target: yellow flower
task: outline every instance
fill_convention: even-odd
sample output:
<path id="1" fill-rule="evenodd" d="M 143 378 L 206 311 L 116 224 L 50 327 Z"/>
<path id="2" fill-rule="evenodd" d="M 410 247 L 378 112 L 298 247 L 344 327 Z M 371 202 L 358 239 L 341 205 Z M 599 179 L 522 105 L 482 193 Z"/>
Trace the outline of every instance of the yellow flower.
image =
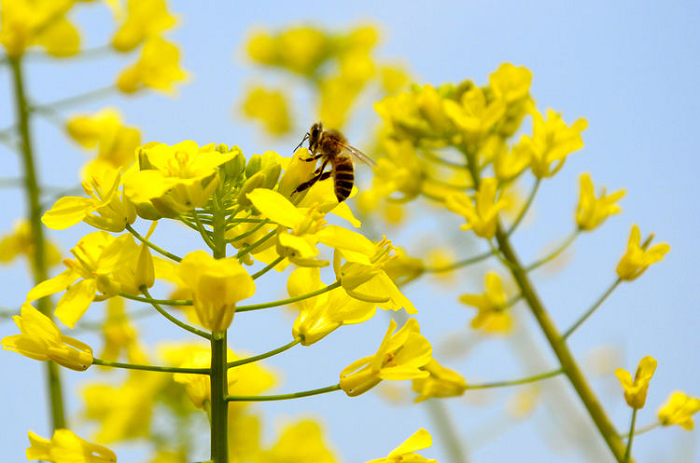
<path id="1" fill-rule="evenodd" d="M 432 439 L 427 430 L 421 428 L 400 445 L 388 454 L 386 458 L 375 459 L 367 462 L 370 463 L 437 463 L 437 460 L 427 459 L 413 452 L 430 447 L 432 444 Z"/>
<path id="2" fill-rule="evenodd" d="M 139 158 L 141 170 L 125 174 L 124 191 L 127 197 L 136 204 L 151 203 L 161 213 L 166 216 L 173 216 L 205 205 L 219 184 L 218 167 L 235 157 L 238 151 L 218 152 L 212 144 L 200 147 L 193 141 L 185 141 L 171 146 L 161 143 L 149 143 L 140 148 Z"/>
<path id="3" fill-rule="evenodd" d="M 422 369 L 431 361 L 432 348 L 429 342 L 420 333 L 419 325 L 416 320 L 411 318 L 406 323 L 400 330 L 394 333 L 397 326 L 396 322 L 392 319 L 384 338 L 376 354 L 362 358 L 352 363 L 340 372 L 340 386 L 347 395 L 353 397 L 366 392 L 384 380 L 399 381 L 403 380 L 429 377 L 430 373 Z"/>
<path id="4" fill-rule="evenodd" d="M 97 157 L 86 164 L 81 174 L 83 180 L 88 180 L 96 175 L 100 175 L 105 168 L 103 164 L 118 170 L 128 168 L 136 159 L 136 149 L 141 143 L 141 135 L 137 128 L 123 125 L 120 114 L 115 109 L 105 109 L 93 115 L 84 115 L 74 117 L 67 122 L 66 129 L 71 138 L 77 142 L 85 149 L 92 149 L 97 148 Z"/>
<path id="5" fill-rule="evenodd" d="M 330 56 L 331 46 L 330 37 L 320 30 L 315 28 L 303 26 L 301 27 L 291 28 L 277 35 L 272 35 L 266 32 L 258 32 L 249 39 L 247 46 L 248 54 L 252 60 L 261 64 L 286 68 L 293 72 L 311 77 L 315 74 L 319 66 Z"/>
<path id="6" fill-rule="evenodd" d="M 175 373 L 172 378 L 176 382 L 184 385 L 187 393 L 196 408 L 205 409 L 211 398 L 211 376 L 202 374 Z M 211 362 L 211 349 L 207 346 L 199 346 L 191 348 L 182 362 L 178 367 L 185 368 L 210 368 Z M 227 375 L 227 391 L 238 379 L 237 369 L 229 369 Z M 234 353 L 229 349 L 227 351 L 227 359 L 231 359 Z"/>
<path id="7" fill-rule="evenodd" d="M 251 297 L 255 292 L 255 284 L 252 278 L 235 258 L 215 259 L 204 251 L 200 250 L 187 254 L 179 264 L 178 269 L 179 277 L 192 292 L 193 305 L 202 326 L 213 332 L 225 331 L 231 323 L 235 312 L 235 306 L 238 301 Z"/>
<path id="8" fill-rule="evenodd" d="M 640 409 L 644 407 L 646 399 L 649 382 L 653 375 L 657 366 L 657 362 L 652 356 L 646 356 L 641 360 L 637 369 L 633 381 L 629 372 L 621 368 L 615 369 L 615 374 L 621 383 L 624 390 L 624 394 L 627 404 L 634 409 Z"/>
<path id="9" fill-rule="evenodd" d="M 87 345 L 75 339 L 61 334 L 59 329 L 48 317 L 26 302 L 22 307 L 20 316 L 13 316 L 14 320 L 20 330 L 21 334 L 4 337 L 0 342 L 5 350 L 13 351 L 30 358 L 42 361 L 52 360 L 65 367 L 78 371 L 84 371 L 92 365 L 93 360 L 92 349 Z"/>
<path id="10" fill-rule="evenodd" d="M 334 255 L 334 271 L 344 290 L 352 297 L 359 300 L 376 303 L 381 309 L 397 311 L 403 308 L 410 314 L 418 312 L 411 302 L 401 293 L 396 285 L 388 275 L 384 268 L 397 257 L 392 254 L 393 248 L 391 242 L 385 238 L 374 246 L 371 253 L 366 255 L 338 248 Z M 343 257 L 347 261 L 341 264 Z"/>
<path id="11" fill-rule="evenodd" d="M 233 367 L 228 370 L 228 394 L 237 395 L 258 395 L 270 389 L 277 384 L 277 376 L 260 362 L 253 362 Z M 190 343 L 165 344 L 159 347 L 159 356 L 165 359 L 166 364 L 183 367 L 208 368 L 211 361 L 211 348 L 207 345 Z M 185 385 L 194 404 L 199 407 L 209 398 L 209 379 L 208 375 L 182 374 L 178 373 L 174 376 L 175 381 Z M 231 402 L 228 409 L 239 413 L 241 409 L 247 406 L 247 402 Z M 228 348 L 227 353 L 227 361 L 232 362 L 240 358 Z"/>
<path id="12" fill-rule="evenodd" d="M 506 295 L 503 289 L 502 281 L 498 274 L 494 272 L 488 272 L 485 279 L 485 293 L 481 294 L 463 294 L 459 299 L 462 303 L 476 308 L 478 312 L 471 322 L 471 326 L 476 329 L 483 328 L 499 328 L 495 331 L 509 332 L 512 328 L 512 319 L 509 313 L 505 312 L 506 300 Z"/>
<path id="13" fill-rule="evenodd" d="M 141 55 L 136 63 L 126 69 L 118 76 L 116 84 L 119 90 L 127 94 L 134 93 L 144 87 L 150 88 L 168 94 L 174 93 L 174 83 L 187 81 L 187 72 L 180 67 L 180 52 L 177 46 L 158 37 L 152 37 L 147 40 L 142 48 Z"/>
<path id="14" fill-rule="evenodd" d="M 322 428 L 317 422 L 310 419 L 304 419 L 292 424 L 287 425 L 280 435 L 276 443 L 268 450 L 262 451 L 256 460 L 262 463 L 300 463 L 304 462 L 323 463 L 337 463 L 338 461 L 325 441 Z"/>
<path id="15" fill-rule="evenodd" d="M 130 321 L 125 310 L 125 303 L 123 298 L 112 298 L 107 303 L 107 315 L 105 323 L 101 327 L 104 338 L 104 346 L 98 358 L 107 361 L 118 361 L 123 350 L 126 354 L 126 358 L 129 363 L 140 364 L 144 364 L 148 363 L 148 359 L 143 349 L 138 340 L 138 331 Z"/>
<path id="16" fill-rule="evenodd" d="M 460 227 L 464 230 L 472 230 L 479 236 L 490 240 L 495 235 L 499 211 L 507 206 L 506 202 L 502 198 L 496 199 L 498 187 L 498 181 L 494 178 L 484 178 L 481 183 L 478 191 L 476 192 L 474 201 L 469 197 L 462 193 L 456 193 L 447 197 L 446 202 L 446 206 L 449 210 L 465 217 L 467 223 Z"/>
<path id="17" fill-rule="evenodd" d="M 102 383 L 93 383 L 83 386 L 81 393 L 85 404 L 85 408 L 82 413 L 85 418 L 99 422 L 99 427 L 94 435 L 94 439 L 107 443 L 146 437 L 150 437 L 150 428 L 155 402 L 160 397 L 171 378 L 163 373 L 153 372 L 131 371 L 122 384 L 118 385 Z"/>
<path id="18" fill-rule="evenodd" d="M 90 198 L 70 196 L 63 197 L 56 201 L 50 210 L 44 213 L 42 221 L 49 229 L 62 230 L 70 227 L 82 221 L 96 228 L 113 232 L 120 232 L 124 230 L 127 224 L 133 224 L 136 218 L 136 210 L 134 204 L 118 189 L 122 184 L 122 176 L 120 171 L 107 164 L 101 164 L 100 166 L 92 165 L 90 181 L 82 181 L 83 190 Z"/>
<path id="19" fill-rule="evenodd" d="M 426 378 L 417 378 L 412 381 L 412 389 L 420 394 L 415 398 L 415 402 L 418 403 L 433 397 L 441 398 L 459 396 L 463 395 L 467 387 L 467 383 L 461 375 L 455 371 L 440 365 L 437 361 L 433 359 L 426 365 L 422 369 L 429 372 L 430 376 Z"/>
<path id="20" fill-rule="evenodd" d="M 57 57 L 65 57 L 74 55 L 79 52 L 80 38 L 78 31 L 65 17 L 74 4 L 74 0 L 14 0 L 3 2 L 0 18 L 0 43 L 6 50 L 10 57 L 17 58 L 24 54 L 25 50 L 35 44 L 44 47 L 48 54 Z"/>
<path id="21" fill-rule="evenodd" d="M 119 282 L 115 280 L 112 274 L 123 266 L 133 261 L 133 257 L 137 255 L 139 249 L 130 235 L 123 235 L 116 238 L 105 232 L 99 231 L 90 234 L 82 238 L 71 251 L 76 260 L 65 259 L 64 264 L 68 269 L 53 278 L 43 281 L 33 288 L 27 295 L 27 302 L 31 302 L 52 294 L 67 290 L 58 302 L 55 311 L 55 316 L 68 327 L 73 328 L 77 322 L 95 299 L 102 300 L 115 296 L 121 290 Z"/>
<path id="22" fill-rule="evenodd" d="M 496 141 L 492 143 L 495 156 L 493 162 L 494 172 L 497 178 L 502 181 L 510 181 L 518 177 L 526 168 L 530 166 L 531 161 L 531 157 L 525 150 L 512 148 L 514 149 L 509 150 L 504 141 L 499 137 L 491 139 Z"/>
<path id="23" fill-rule="evenodd" d="M 340 287 L 312 298 L 305 299 L 296 303 L 301 311 L 293 326 L 293 334 L 295 338 L 299 336 L 303 337 L 302 345 L 310 345 L 318 341 L 336 329 L 343 325 L 361 323 L 373 317 L 376 311 L 376 304 L 357 300 L 351 297 Z M 290 297 L 295 297 L 315 291 L 325 286 L 320 279 L 320 273 L 318 268 L 306 268 L 302 267 L 295 270 L 289 277 L 287 284 L 287 289 Z"/>
<path id="24" fill-rule="evenodd" d="M 486 97 L 481 89 L 477 87 L 473 87 L 462 94 L 460 101 L 444 100 L 444 107 L 445 111 L 455 125 L 462 130 L 465 140 L 472 141 L 477 141 L 487 134 L 492 127 L 503 118 L 506 108 L 505 102 L 499 98 L 487 103 Z"/>
<path id="25" fill-rule="evenodd" d="M 700 398 L 688 396 L 685 393 L 675 390 L 664 405 L 659 409 L 658 414 L 659 422 L 664 426 L 669 426 L 677 424 L 687 430 L 692 430 L 694 426 L 692 415 L 700 411 Z"/>
<path id="26" fill-rule="evenodd" d="M 321 252 L 315 247 L 319 242 L 333 248 L 340 249 L 369 264 L 369 259 L 366 255 L 372 252 L 374 247 L 368 239 L 359 234 L 336 225 L 327 225 L 323 214 L 316 205 L 309 208 L 297 207 L 281 194 L 265 188 L 258 188 L 249 193 L 247 197 L 261 214 L 279 225 L 277 235 L 277 251 L 280 256 L 287 257 L 298 266 L 323 266 L 329 263 L 314 258 Z"/>
<path id="27" fill-rule="evenodd" d="M 29 440 L 31 445 L 26 451 L 27 460 L 39 460 L 56 463 L 117 463 L 117 458 L 114 452 L 103 446 L 91 443 L 77 436 L 71 431 L 67 429 L 57 429 L 50 440 L 41 437 L 30 430 L 28 434 Z"/>
<path id="28" fill-rule="evenodd" d="M 267 133 L 276 136 L 284 135 L 290 132 L 291 126 L 291 119 L 287 95 L 282 90 L 269 90 L 262 86 L 255 86 L 247 90 L 245 98 L 242 104 L 242 108 L 244 115 L 251 119 L 259 121 Z"/>
<path id="29" fill-rule="evenodd" d="M 533 110 L 533 136 L 523 135 L 514 151 L 522 150 L 531 158 L 530 166 L 534 175 L 539 178 L 551 177 L 559 171 L 563 166 L 567 156 L 571 153 L 583 147 L 583 142 L 581 134 L 587 127 L 587 120 L 579 119 L 570 126 L 563 121 L 560 114 L 549 108 L 547 115 L 547 121 L 538 111 Z"/>
<path id="30" fill-rule="evenodd" d="M 607 196 L 605 188 L 602 189 L 600 197 L 596 198 L 592 181 L 589 173 L 583 173 L 580 177 L 580 193 L 576 213 L 576 221 L 579 229 L 589 231 L 595 229 L 607 219 L 611 215 L 620 213 L 622 209 L 615 203 L 625 196 L 625 190 L 619 190 Z"/>
<path id="31" fill-rule="evenodd" d="M 174 26 L 177 22 L 176 17 L 170 14 L 167 10 L 167 4 L 165 0 L 128 0 L 127 5 L 127 15 L 117 30 L 112 38 L 112 47 L 119 52 L 127 52 L 132 50 L 150 37 L 157 36 L 164 31 Z"/>
<path id="32" fill-rule="evenodd" d="M 498 70 L 489 75 L 489 85 L 497 98 L 503 99 L 506 103 L 510 104 L 527 97 L 531 83 L 532 77 L 532 72 L 524 67 L 517 67 L 510 63 L 504 63 L 499 66 Z"/>
<path id="33" fill-rule="evenodd" d="M 641 236 L 639 228 L 635 223 L 632 228 L 626 251 L 617 266 L 617 273 L 620 279 L 630 281 L 635 279 L 645 272 L 650 265 L 663 259 L 664 255 L 670 251 L 670 246 L 666 243 L 661 243 L 647 249 L 653 238 L 653 234 L 641 245 Z"/>
<path id="34" fill-rule="evenodd" d="M 23 255 L 27 258 L 29 262 L 33 262 L 36 244 L 33 238 L 29 222 L 25 220 L 15 222 L 12 233 L 0 237 L 0 263 L 10 263 L 19 256 Z M 46 263 L 49 267 L 56 265 L 61 262 L 61 252 L 55 244 L 49 241 L 45 241 L 45 255 Z"/>

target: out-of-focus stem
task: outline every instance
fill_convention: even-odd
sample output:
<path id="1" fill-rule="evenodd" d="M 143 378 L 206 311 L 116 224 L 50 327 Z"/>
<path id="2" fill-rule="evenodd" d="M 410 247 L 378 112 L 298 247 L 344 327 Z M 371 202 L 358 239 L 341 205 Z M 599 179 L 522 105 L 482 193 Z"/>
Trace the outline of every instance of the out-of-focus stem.
<path id="1" fill-rule="evenodd" d="M 21 57 L 9 58 L 12 74 L 16 106 L 16 113 L 18 133 L 21 144 L 22 163 L 24 170 L 24 188 L 27 196 L 28 210 L 28 216 L 34 248 L 31 266 L 35 285 L 48 278 L 45 240 L 43 226 L 41 222 L 42 212 L 40 198 L 41 193 L 34 159 L 30 129 L 30 112 L 24 87 Z M 48 388 L 53 430 L 67 427 L 64 409 L 62 389 L 58 365 L 52 361 L 46 362 Z M 50 299 L 46 297 L 37 301 L 37 308 L 46 316 L 53 318 Z"/>

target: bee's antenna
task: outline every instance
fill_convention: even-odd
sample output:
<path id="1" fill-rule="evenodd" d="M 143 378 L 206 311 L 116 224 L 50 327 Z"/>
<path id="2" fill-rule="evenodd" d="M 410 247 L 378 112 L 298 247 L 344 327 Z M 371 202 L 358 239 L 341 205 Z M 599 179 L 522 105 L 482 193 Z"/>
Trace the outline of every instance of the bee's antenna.
<path id="1" fill-rule="evenodd" d="M 297 151 L 310 136 L 311 135 L 307 132 L 300 143 L 299 144 L 293 151 L 293 154 Z"/>

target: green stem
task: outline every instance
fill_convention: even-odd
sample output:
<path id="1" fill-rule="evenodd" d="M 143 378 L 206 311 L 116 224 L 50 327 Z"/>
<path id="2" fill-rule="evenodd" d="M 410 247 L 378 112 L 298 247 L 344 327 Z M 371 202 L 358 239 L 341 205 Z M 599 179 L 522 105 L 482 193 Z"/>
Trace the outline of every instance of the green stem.
<path id="1" fill-rule="evenodd" d="M 182 258 L 176 255 L 164 250 L 151 242 L 147 239 L 138 233 L 131 225 L 127 224 L 126 229 L 136 238 L 140 241 L 144 243 L 150 248 L 164 256 L 176 262 L 181 262 Z"/>
<path id="2" fill-rule="evenodd" d="M 303 339 L 302 337 L 298 337 L 289 343 L 276 349 L 267 352 L 259 355 L 235 361 L 227 362 L 227 368 L 231 368 L 265 359 L 285 351 L 300 343 Z"/>
<path id="3" fill-rule="evenodd" d="M 210 390 L 211 412 L 211 459 L 216 463 L 228 463 L 228 405 L 225 398 L 228 394 L 227 339 L 227 332 L 225 327 L 222 331 L 215 332 L 211 338 L 211 385 Z M 226 211 L 221 202 L 221 195 L 222 191 L 221 185 L 214 195 L 212 201 L 213 208 L 212 223 L 212 250 L 214 259 L 222 259 L 226 257 L 226 243 L 225 239 L 226 223 Z"/>
<path id="4" fill-rule="evenodd" d="M 525 270 L 511 246 L 507 236 L 498 226 L 496 234 L 497 242 L 503 255 L 511 264 L 509 268 L 514 279 L 520 288 L 522 294 L 559 361 L 566 375 L 573 386 L 588 412 L 595 425 L 611 451 L 618 463 L 624 463 L 624 445 L 618 434 L 573 357 L 535 291 Z"/>
<path id="5" fill-rule="evenodd" d="M 626 448 L 624 458 L 625 463 L 630 461 L 632 444 L 635 433 L 635 426 L 637 413 L 638 409 L 633 407 L 633 409 L 630 428 L 629 437 Z"/>
<path id="6" fill-rule="evenodd" d="M 457 269 L 471 265 L 479 262 L 485 260 L 494 255 L 493 251 L 490 251 L 483 253 L 461 261 L 457 261 L 451 264 L 439 267 L 426 267 L 423 271 L 430 273 L 442 273 Z"/>
<path id="7" fill-rule="evenodd" d="M 179 327 L 189 332 L 197 335 L 206 339 L 211 339 L 212 337 L 208 332 L 201 330 L 191 326 L 179 320 L 170 314 L 166 311 L 158 304 L 153 301 L 148 290 L 144 285 L 140 289 L 151 300 L 150 304 L 162 315 L 167 319 Z"/>
<path id="8" fill-rule="evenodd" d="M 582 324 L 588 319 L 607 298 L 616 288 L 622 281 L 619 277 L 592 306 L 562 335 L 562 341 L 564 341 Z"/>
<path id="9" fill-rule="evenodd" d="M 467 390 L 485 389 L 492 388 L 505 387 L 526 384 L 536 382 L 553 377 L 557 376 L 565 372 L 562 368 L 555 370 L 519 379 L 485 383 L 477 384 L 470 384 L 467 386 Z"/>
<path id="10" fill-rule="evenodd" d="M 97 358 L 93 358 L 93 364 L 98 365 L 116 368 L 161 372 L 175 373 L 201 374 L 206 375 L 210 374 L 210 369 L 206 368 L 188 368 L 172 367 L 134 364 L 119 362 L 114 362 L 102 360 Z"/>
<path id="11" fill-rule="evenodd" d="M 230 395 L 226 396 L 225 400 L 230 401 L 241 402 L 264 401 L 273 401 L 286 400 L 306 397 L 340 390 L 340 385 L 337 384 L 332 386 L 312 390 L 293 393 L 277 395 L 259 396 L 242 396 Z"/>
<path id="12" fill-rule="evenodd" d="M 525 216 L 527 212 L 531 206 L 541 183 L 541 179 L 537 178 L 528 198 L 524 206 L 509 229 L 506 234 L 507 237 L 510 237 L 517 228 Z"/>
<path id="13" fill-rule="evenodd" d="M 529 272 L 549 262 L 555 258 L 571 245 L 580 232 L 581 230 L 577 229 L 569 235 L 556 249 L 547 256 L 543 258 L 536 261 L 525 268 L 526 271 Z"/>
<path id="14" fill-rule="evenodd" d="M 193 300 L 179 300 L 159 299 L 155 299 L 148 297 L 143 297 L 131 295 L 127 293 L 122 292 L 118 295 L 126 299 L 142 302 L 150 304 L 159 304 L 171 306 L 189 306 L 193 305 Z"/>
<path id="15" fill-rule="evenodd" d="M 270 270 L 274 268 L 274 267 L 285 259 L 285 257 L 280 256 L 271 263 L 259 271 L 252 275 L 253 281 L 266 273 Z"/>
<path id="16" fill-rule="evenodd" d="M 21 148 L 24 172 L 25 191 L 29 210 L 28 213 L 34 247 L 32 258 L 32 271 L 35 285 L 48 279 L 48 273 L 46 257 L 46 244 L 43 226 L 41 222 L 42 210 L 40 201 L 41 193 L 35 163 L 30 130 L 30 112 L 25 90 L 22 68 L 21 57 L 8 59 L 11 65 L 16 103 L 16 115 L 18 122 L 18 134 L 21 141 Z M 67 427 L 64 409 L 62 388 L 58 366 L 54 361 L 46 362 L 48 389 L 52 423 L 53 430 Z M 52 304 L 50 298 L 46 297 L 37 301 L 37 310 L 52 319 L 51 308 Z"/>
<path id="17" fill-rule="evenodd" d="M 240 306 L 236 308 L 236 312 L 245 312 L 247 311 L 263 309 L 280 306 L 289 304 L 316 296 L 328 292 L 341 286 L 341 281 L 337 281 L 330 285 L 312 292 L 302 295 L 282 300 L 259 304 L 244 306 Z"/>

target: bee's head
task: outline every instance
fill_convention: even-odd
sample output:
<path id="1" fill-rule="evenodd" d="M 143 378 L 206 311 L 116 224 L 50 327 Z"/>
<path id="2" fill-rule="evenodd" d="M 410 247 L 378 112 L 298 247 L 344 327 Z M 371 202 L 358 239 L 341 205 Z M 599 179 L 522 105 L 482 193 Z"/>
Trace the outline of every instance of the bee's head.
<path id="1" fill-rule="evenodd" d="M 316 122 L 318 123 L 313 124 L 309 132 L 309 146 L 312 151 L 314 151 L 315 147 L 318 142 L 323 131 L 323 124 L 320 122 Z"/>

